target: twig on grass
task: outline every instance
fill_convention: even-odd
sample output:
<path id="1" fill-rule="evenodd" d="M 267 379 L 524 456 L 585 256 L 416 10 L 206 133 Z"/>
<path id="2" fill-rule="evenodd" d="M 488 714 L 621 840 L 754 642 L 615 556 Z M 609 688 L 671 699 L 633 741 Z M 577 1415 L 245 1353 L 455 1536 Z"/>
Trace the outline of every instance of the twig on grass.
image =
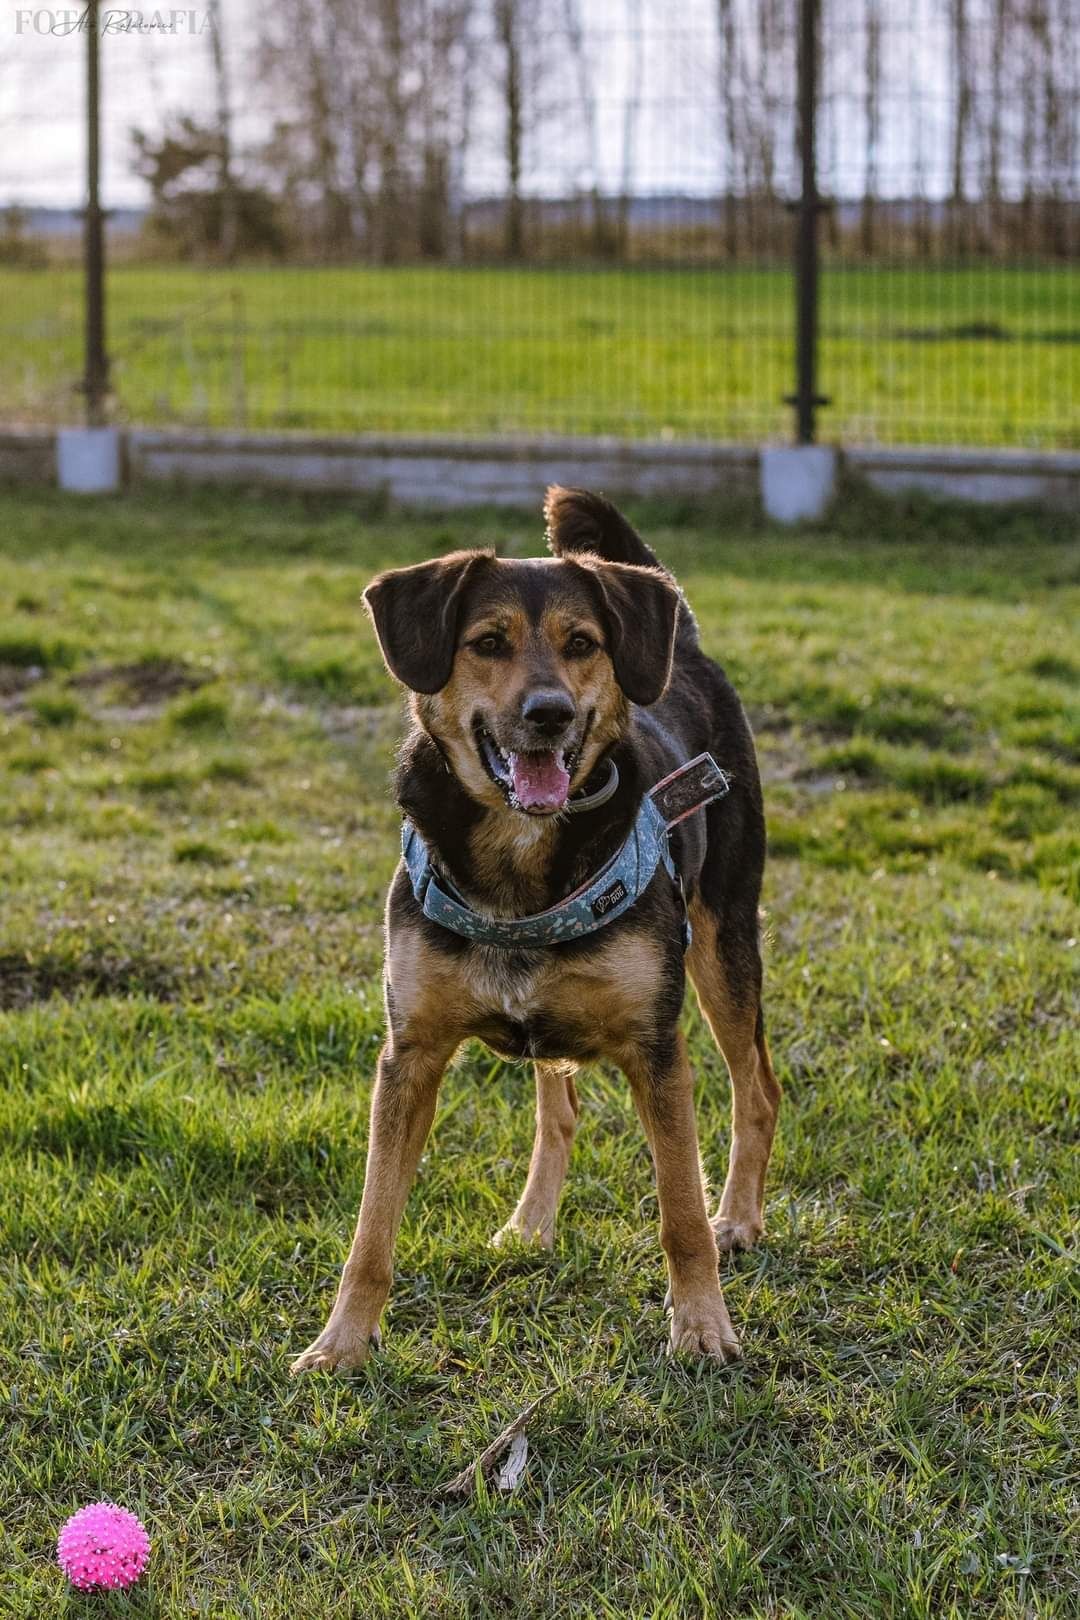
<path id="1" fill-rule="evenodd" d="M 484 1475 L 488 1474 L 501 1454 L 524 1429 L 529 1419 L 541 1404 L 557 1392 L 559 1386 L 550 1386 L 521 1411 L 472 1462 L 441 1489 L 440 1494 L 448 1496 L 465 1494 L 474 1486 L 478 1471 Z"/>

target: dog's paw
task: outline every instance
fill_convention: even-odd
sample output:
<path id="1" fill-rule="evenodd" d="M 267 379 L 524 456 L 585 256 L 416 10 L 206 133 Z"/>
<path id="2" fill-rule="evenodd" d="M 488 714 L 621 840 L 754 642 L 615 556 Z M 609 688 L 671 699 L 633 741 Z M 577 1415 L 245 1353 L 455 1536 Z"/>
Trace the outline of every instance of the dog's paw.
<path id="1" fill-rule="evenodd" d="M 372 1348 L 379 1349 L 382 1336 L 377 1326 L 365 1332 L 345 1323 L 338 1324 L 328 1323 L 322 1333 L 291 1363 L 290 1372 L 292 1376 L 309 1371 L 359 1368 L 365 1363 Z"/>
<path id="2" fill-rule="evenodd" d="M 736 1221 L 718 1214 L 711 1223 L 716 1242 L 718 1252 L 723 1254 L 752 1248 L 759 1240 L 763 1234 L 763 1224 L 759 1221 Z"/>
<path id="3" fill-rule="evenodd" d="M 719 1297 L 691 1303 L 686 1301 L 673 1309 L 671 1328 L 670 1351 L 672 1355 L 714 1360 L 724 1364 L 741 1359 L 742 1351 L 723 1300 Z"/>
<path id="4" fill-rule="evenodd" d="M 499 1229 L 493 1235 L 491 1241 L 494 1247 L 501 1250 L 511 1249 L 515 1246 L 523 1246 L 543 1249 L 549 1251 L 554 1247 L 554 1222 L 536 1224 L 515 1214 Z"/>

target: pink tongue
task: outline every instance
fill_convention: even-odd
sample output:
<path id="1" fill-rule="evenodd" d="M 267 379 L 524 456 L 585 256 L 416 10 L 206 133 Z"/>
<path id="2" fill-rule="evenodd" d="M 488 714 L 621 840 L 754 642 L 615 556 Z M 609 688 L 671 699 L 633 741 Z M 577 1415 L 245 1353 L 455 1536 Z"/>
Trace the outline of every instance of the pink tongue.
<path id="1" fill-rule="evenodd" d="M 562 808 L 568 798 L 570 775 L 560 763 L 554 751 L 524 755 L 512 754 L 510 760 L 514 796 L 524 808 Z"/>

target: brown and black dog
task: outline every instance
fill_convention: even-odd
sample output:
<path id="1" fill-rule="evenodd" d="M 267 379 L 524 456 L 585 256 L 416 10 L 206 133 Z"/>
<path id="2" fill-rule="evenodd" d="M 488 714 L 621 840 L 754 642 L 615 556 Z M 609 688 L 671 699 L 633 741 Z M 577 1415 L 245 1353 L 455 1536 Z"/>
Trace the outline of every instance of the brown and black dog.
<path id="1" fill-rule="evenodd" d="M 652 1152 L 669 1274 L 673 1349 L 728 1360 L 740 1352 L 718 1281 L 718 1251 L 751 1246 L 763 1231 L 763 1191 L 779 1100 L 762 1021 L 758 909 L 766 832 L 753 741 L 741 704 L 721 669 L 700 650 L 695 621 L 673 579 L 614 506 L 592 493 L 549 489 L 545 510 L 552 559 L 502 560 L 487 551 L 465 551 L 379 575 L 364 594 L 389 671 L 411 692 L 412 724 L 396 774 L 397 801 L 425 840 L 432 859 L 474 911 L 491 918 L 522 917 L 555 904 L 598 871 L 626 838 L 645 792 L 684 761 L 707 750 L 731 778 L 731 792 L 673 828 L 671 844 L 692 926 L 692 944 L 685 952 L 683 895 L 662 865 L 630 910 L 586 937 L 528 951 L 472 942 L 424 916 L 403 863 L 395 874 L 387 904 L 385 992 L 388 1036 L 377 1066 L 365 1184 L 357 1228 L 329 1321 L 292 1370 L 357 1366 L 366 1359 L 390 1291 L 395 1236 L 431 1123 L 443 1072 L 461 1042 L 476 1036 L 502 1055 L 535 1060 L 538 1128 L 521 1202 L 500 1234 L 550 1245 L 578 1115 L 575 1075 L 580 1063 L 604 1059 L 621 1067 L 629 1082 Z M 730 1073 L 734 1112 L 729 1168 L 718 1211 L 710 1223 L 699 1156 L 691 1071 L 679 1023 L 687 968 Z M 593 797 L 616 764 L 617 790 L 594 808 L 567 815 L 568 800 Z"/>

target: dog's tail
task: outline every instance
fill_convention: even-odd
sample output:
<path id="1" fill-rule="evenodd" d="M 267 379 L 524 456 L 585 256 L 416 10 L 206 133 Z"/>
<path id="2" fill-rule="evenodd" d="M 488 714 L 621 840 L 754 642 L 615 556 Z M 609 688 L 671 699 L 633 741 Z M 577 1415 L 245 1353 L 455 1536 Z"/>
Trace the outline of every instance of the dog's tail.
<path id="1" fill-rule="evenodd" d="M 544 506 L 549 548 L 557 558 L 587 553 L 606 561 L 641 566 L 660 571 L 678 588 L 671 574 L 612 503 L 592 492 L 553 485 L 547 489 Z M 676 648 L 686 652 L 698 648 L 698 631 L 694 617 L 680 589 L 677 625 Z"/>
<path id="2" fill-rule="evenodd" d="M 662 568 L 662 564 L 629 523 L 611 503 L 601 496 L 587 491 L 552 485 L 547 489 L 544 506 L 548 545 L 553 554 L 560 557 L 586 552 L 608 561 Z"/>

